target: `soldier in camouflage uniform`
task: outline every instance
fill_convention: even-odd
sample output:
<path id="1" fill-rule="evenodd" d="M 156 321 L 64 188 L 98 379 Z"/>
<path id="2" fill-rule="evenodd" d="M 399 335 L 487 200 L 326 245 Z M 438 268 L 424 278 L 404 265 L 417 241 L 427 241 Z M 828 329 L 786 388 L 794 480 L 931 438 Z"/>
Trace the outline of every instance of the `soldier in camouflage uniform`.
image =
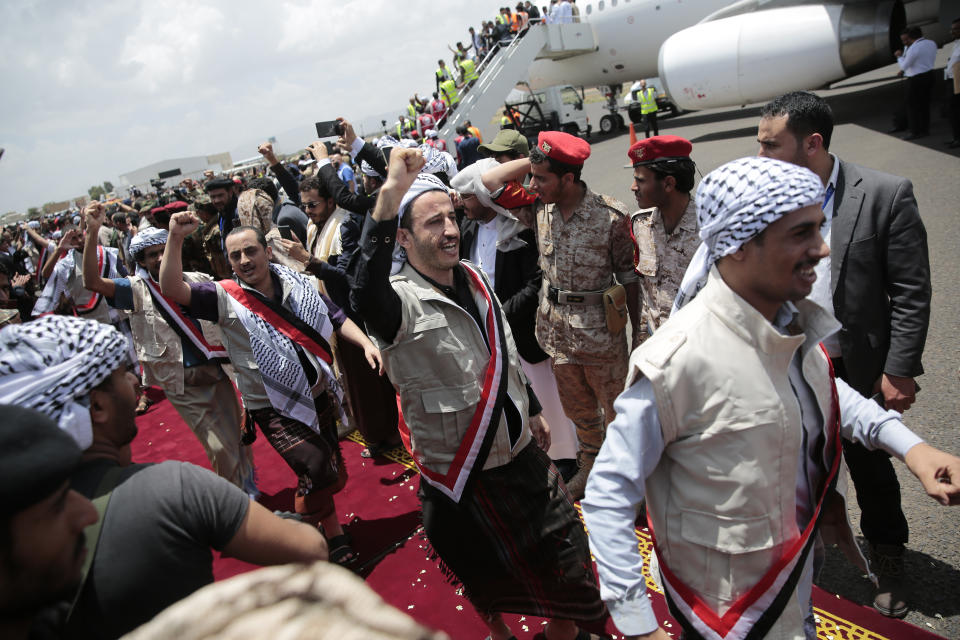
<path id="1" fill-rule="evenodd" d="M 202 223 L 195 233 L 199 235 L 204 254 L 209 264 L 208 272 L 217 280 L 231 278 L 232 270 L 223 251 L 219 226 L 219 216 L 216 209 L 212 203 L 209 195 L 203 194 L 196 198 L 195 202 L 190 206 L 190 210 L 196 212 Z"/>
<path id="2" fill-rule="evenodd" d="M 624 387 L 629 351 L 625 329 L 613 334 L 608 329 L 602 294 L 618 282 L 624 285 L 631 322 L 635 330 L 639 327 L 640 294 L 634 269 L 627 206 L 612 198 L 592 192 L 580 179 L 582 165 L 591 152 L 588 142 L 561 132 L 542 132 L 529 158 L 503 164 L 482 176 L 498 205 L 515 210 L 519 218 L 535 224 L 543 276 L 535 335 L 544 351 L 551 356 L 565 414 L 576 424 L 579 447 L 577 472 L 567 484 L 574 499 L 581 499 L 590 469 L 602 443 L 606 426 L 614 417 L 613 401 Z M 524 193 L 516 189 L 516 181 L 531 172 L 530 192 Z"/>
<path id="3" fill-rule="evenodd" d="M 689 157 L 692 147 L 691 142 L 676 136 L 657 136 L 636 142 L 627 152 L 634 169 L 634 181 L 631 188 L 641 209 L 631 215 L 631 230 L 635 245 L 635 269 L 640 278 L 643 306 L 639 342 L 643 341 L 668 319 L 673 302 L 686 269 L 700 242 L 698 232 L 695 202 L 690 195 L 694 184 L 695 164 Z"/>

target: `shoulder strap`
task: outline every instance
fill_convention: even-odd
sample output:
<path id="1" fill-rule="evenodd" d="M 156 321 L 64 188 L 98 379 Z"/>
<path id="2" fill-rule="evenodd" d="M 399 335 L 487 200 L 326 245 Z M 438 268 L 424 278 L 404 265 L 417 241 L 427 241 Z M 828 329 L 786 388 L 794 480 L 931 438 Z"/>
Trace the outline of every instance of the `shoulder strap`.
<path id="1" fill-rule="evenodd" d="M 86 584 L 98 546 L 99 538 L 113 491 L 118 483 L 123 468 L 117 466 L 109 469 L 100 480 L 94 495 L 93 504 L 97 512 L 98 518 L 96 522 L 85 528 L 84 533 L 87 543 L 88 552 L 81 570 L 80 584 L 72 601 L 66 618 L 68 622 L 73 614 Z"/>

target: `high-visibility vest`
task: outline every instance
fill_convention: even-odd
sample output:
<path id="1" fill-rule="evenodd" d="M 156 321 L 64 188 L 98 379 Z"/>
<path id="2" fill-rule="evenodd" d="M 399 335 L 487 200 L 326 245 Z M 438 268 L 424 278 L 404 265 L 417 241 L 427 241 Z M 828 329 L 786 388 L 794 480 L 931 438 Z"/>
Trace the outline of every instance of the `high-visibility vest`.
<path id="1" fill-rule="evenodd" d="M 639 95 L 641 106 L 641 114 L 644 115 L 651 113 L 657 112 L 658 108 L 656 100 L 656 93 L 654 88 L 650 87 L 641 91 Z"/>
<path id="2" fill-rule="evenodd" d="M 501 13 L 497 13 L 495 19 L 498 24 L 506 24 L 507 20 L 503 14 Z"/>
<path id="3" fill-rule="evenodd" d="M 464 82 L 471 82 L 477 80 L 479 76 L 477 72 L 475 63 L 469 59 L 463 59 L 458 63 L 462 70 L 464 79 Z"/>
<path id="4" fill-rule="evenodd" d="M 399 139 L 403 137 L 404 128 L 402 127 L 404 126 L 399 123 L 397 123 L 396 128 L 396 134 L 397 139 Z"/>
<path id="5" fill-rule="evenodd" d="M 445 67 L 438 67 L 435 73 L 437 78 L 442 82 L 450 78 L 449 68 Z"/>
<path id="6" fill-rule="evenodd" d="M 408 103 L 407 107 L 408 113 L 409 114 L 411 119 L 416 119 L 417 115 L 417 113 L 416 109 L 414 105 Z"/>
<path id="7" fill-rule="evenodd" d="M 515 33 L 519 31 L 521 24 L 519 16 L 515 13 L 511 12 L 509 16 L 509 27 L 511 32 Z"/>
<path id="8" fill-rule="evenodd" d="M 480 130 L 476 127 L 471 125 L 467 127 L 468 131 L 472 134 L 472 136 L 477 138 L 482 145 L 483 139 Z"/>
<path id="9" fill-rule="evenodd" d="M 452 106 L 458 104 L 459 101 L 459 97 L 455 82 L 451 79 L 448 79 L 440 84 L 440 88 L 446 98 L 448 103 Z"/>

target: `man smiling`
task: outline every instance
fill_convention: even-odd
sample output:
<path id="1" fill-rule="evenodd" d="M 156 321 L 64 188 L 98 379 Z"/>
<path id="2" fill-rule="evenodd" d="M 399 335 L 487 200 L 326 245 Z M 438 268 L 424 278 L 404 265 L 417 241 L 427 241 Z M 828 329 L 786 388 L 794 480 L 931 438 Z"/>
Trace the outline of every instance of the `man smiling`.
<path id="1" fill-rule="evenodd" d="M 495 640 L 513 637 L 499 613 L 506 611 L 552 618 L 543 631 L 548 640 L 584 638 L 574 621 L 594 621 L 603 614 L 586 550 L 583 532 L 560 476 L 543 451 L 549 447 L 549 430 L 540 415 L 540 406 L 526 382 L 504 312 L 483 270 L 459 259 L 459 229 L 448 189 L 433 175 L 418 173 L 425 163 L 419 149 L 396 149 L 391 154 L 389 172 L 373 213 L 364 226 L 358 259 L 352 271 L 357 307 L 383 352 L 384 366 L 397 389 L 406 427 L 405 439 L 420 470 L 424 528 L 434 550 L 462 584 Z M 390 278 L 394 240 L 406 250 L 406 263 Z"/>
<path id="2" fill-rule="evenodd" d="M 238 226 L 226 236 L 227 255 L 237 279 L 187 284 L 182 277 L 181 250 L 183 238 L 197 228 L 198 219 L 190 213 L 174 214 L 160 269 L 160 285 L 164 296 L 186 307 L 193 317 L 219 323 L 227 351 L 237 373 L 237 383 L 246 407 L 266 438 L 299 477 L 294 509 L 307 521 L 321 526 L 330 538 L 331 560 L 350 566 L 357 560 L 338 520 L 333 496 L 345 486 L 347 476 L 340 451 L 336 423 L 338 417 L 345 422 L 342 406 L 342 390 L 333 370 L 329 341 L 333 331 L 362 349 L 370 367 L 379 368 L 379 353 L 367 337 L 332 301 L 318 293 L 316 279 L 271 262 L 272 252 L 259 228 Z"/>
<path id="3" fill-rule="evenodd" d="M 840 437 L 855 439 L 871 449 L 882 449 L 904 461 L 930 496 L 943 504 L 960 504 L 960 459 L 927 446 L 900 421 L 898 414 L 867 400 L 835 375 L 820 340 L 840 328 L 835 318 L 807 298 L 817 278 L 815 266 L 831 252 L 821 237 L 823 186 L 817 175 L 807 169 L 767 158 L 746 158 L 726 164 L 705 177 L 696 194 L 701 244 L 683 279 L 671 319 L 632 355 L 627 388 L 616 401 L 617 414 L 591 475 L 583 505 L 604 598 L 619 629 L 629 636 L 665 638 L 646 596 L 634 532 L 636 507 L 645 496 L 662 581 L 672 612 L 686 634 L 707 638 L 769 637 L 813 640 L 816 636 L 811 600 L 815 540 L 837 544 L 865 569 L 847 520 L 843 495 L 836 485 L 842 470 Z"/>

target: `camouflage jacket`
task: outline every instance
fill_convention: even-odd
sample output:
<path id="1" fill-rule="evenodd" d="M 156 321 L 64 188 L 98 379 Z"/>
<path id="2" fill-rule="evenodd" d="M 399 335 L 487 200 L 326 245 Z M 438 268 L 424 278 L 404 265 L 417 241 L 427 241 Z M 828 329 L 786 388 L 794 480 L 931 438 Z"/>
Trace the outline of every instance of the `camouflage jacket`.
<path id="1" fill-rule="evenodd" d="M 686 210 L 674 230 L 668 235 L 665 230 L 661 214 L 658 208 L 641 209 L 631 215 L 631 232 L 635 245 L 634 262 L 636 271 L 639 276 L 643 303 L 641 336 L 646 339 L 668 319 L 674 299 L 687 267 L 700 242 L 697 224 L 695 201 L 691 198 Z"/>
<path id="2" fill-rule="evenodd" d="M 624 358 L 627 350 L 626 331 L 612 336 L 607 328 L 605 311 L 602 303 L 586 305 L 553 303 L 547 293 L 551 287 L 567 291 L 604 291 L 615 284 L 615 275 L 619 273 L 631 274 L 633 267 L 628 211 L 624 204 L 610 197 L 595 193 L 586 188 L 583 199 L 568 221 L 564 221 L 556 205 L 536 202 L 533 207 L 543 280 L 537 318 L 536 336 L 541 346 L 558 364 L 589 364 Z"/>

